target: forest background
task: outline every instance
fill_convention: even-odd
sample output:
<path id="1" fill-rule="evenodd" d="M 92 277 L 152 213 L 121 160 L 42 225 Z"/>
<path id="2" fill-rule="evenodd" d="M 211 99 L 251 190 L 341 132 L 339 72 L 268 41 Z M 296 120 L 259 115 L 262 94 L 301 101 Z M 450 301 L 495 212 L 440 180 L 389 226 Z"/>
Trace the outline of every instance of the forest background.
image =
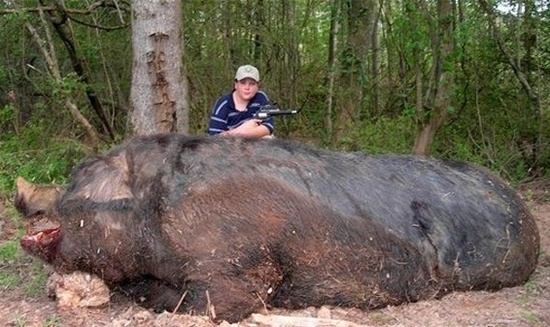
<path id="1" fill-rule="evenodd" d="M 263 88 L 281 108 L 300 109 L 298 116 L 276 118 L 276 135 L 330 149 L 371 153 L 409 153 L 470 161 L 487 167 L 513 183 L 546 176 L 550 165 L 549 121 L 550 27 L 549 1 L 427 0 L 205 0 L 177 1 L 5 0 L 0 2 L 0 194 L 12 194 L 14 177 L 21 175 L 34 182 L 65 182 L 71 168 L 86 156 L 110 148 L 137 133 L 135 112 L 140 103 L 134 75 L 140 59 L 135 56 L 135 46 L 145 43 L 132 30 L 132 22 L 143 17 L 135 13 L 151 4 L 164 5 L 163 23 L 172 28 L 181 45 L 178 70 L 164 69 L 167 74 L 176 72 L 183 93 L 168 100 L 170 106 L 183 108 L 172 115 L 181 123 L 169 125 L 168 130 L 191 134 L 204 134 L 213 102 L 222 94 L 231 90 L 236 67 L 250 63 L 260 68 Z M 150 112 L 158 109 L 156 104 L 145 104 Z M 145 37 L 160 39 L 166 35 L 157 33 Z"/>
<path id="2" fill-rule="evenodd" d="M 14 181 L 18 175 L 36 183 L 65 183 L 72 167 L 86 157 L 106 150 L 135 135 L 169 131 L 204 136 L 212 105 L 220 95 L 231 90 L 236 67 L 250 63 L 260 68 L 263 89 L 283 108 L 301 110 L 297 115 L 276 118 L 276 138 L 290 139 L 333 150 L 426 155 L 472 162 L 488 168 L 516 186 L 548 178 L 550 163 L 550 21 L 549 0 L 498 1 L 484 0 L 132 0 L 0 0 L 0 295 L 9 303 L 26 303 L 28 299 L 43 296 L 48 274 L 42 263 L 23 253 L 18 243 L 25 226 L 13 207 Z M 59 316 L 45 314 L 43 326 L 58 326 Z M 548 299 L 537 297 L 532 301 L 543 308 Z M 542 183 L 544 202 L 549 200 L 547 183 Z M 537 320 L 536 311 L 525 311 L 529 321 Z M 17 316 L 20 326 L 31 316 Z"/>

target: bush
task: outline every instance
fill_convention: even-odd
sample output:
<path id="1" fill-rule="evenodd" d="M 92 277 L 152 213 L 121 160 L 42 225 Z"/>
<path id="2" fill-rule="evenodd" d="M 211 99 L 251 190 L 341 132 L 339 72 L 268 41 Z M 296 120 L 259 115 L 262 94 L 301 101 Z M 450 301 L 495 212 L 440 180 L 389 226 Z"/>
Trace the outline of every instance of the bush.
<path id="1" fill-rule="evenodd" d="M 80 142 L 67 139 L 51 139 L 43 133 L 38 127 L 27 128 L 18 135 L 11 134 L 3 135 L 0 141 L 0 195 L 11 195 L 14 191 L 14 182 L 17 177 L 22 176 L 28 180 L 37 183 L 65 183 L 72 167 L 85 156 L 84 148 Z"/>
<path id="2" fill-rule="evenodd" d="M 349 132 L 346 137 L 342 138 L 339 143 L 338 148 L 344 151 L 361 151 L 370 154 L 386 153 L 407 154 L 411 153 L 414 143 L 414 126 L 412 120 L 407 117 L 403 116 L 395 118 L 380 117 L 374 121 L 365 123 Z"/>

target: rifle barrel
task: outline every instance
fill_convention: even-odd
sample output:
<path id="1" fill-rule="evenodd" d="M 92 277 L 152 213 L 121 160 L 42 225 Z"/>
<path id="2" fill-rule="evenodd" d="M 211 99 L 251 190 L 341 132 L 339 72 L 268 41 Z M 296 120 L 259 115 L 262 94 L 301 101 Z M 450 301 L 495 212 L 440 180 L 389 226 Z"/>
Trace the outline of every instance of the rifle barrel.
<path id="1" fill-rule="evenodd" d="M 270 112 L 266 113 L 269 115 L 278 115 L 293 114 L 297 113 L 297 110 L 279 110 Z"/>
<path id="2" fill-rule="evenodd" d="M 285 115 L 294 114 L 298 113 L 298 110 L 283 110 L 277 109 L 275 110 L 262 110 L 258 111 L 255 115 L 255 118 L 264 119 L 270 117 L 268 116 Z"/>

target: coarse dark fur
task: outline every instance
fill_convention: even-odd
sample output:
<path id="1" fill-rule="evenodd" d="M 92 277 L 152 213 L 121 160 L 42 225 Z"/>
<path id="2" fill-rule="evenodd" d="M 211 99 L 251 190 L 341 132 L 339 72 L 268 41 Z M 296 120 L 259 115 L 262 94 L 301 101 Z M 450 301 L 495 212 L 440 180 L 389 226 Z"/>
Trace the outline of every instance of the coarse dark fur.
<path id="1" fill-rule="evenodd" d="M 478 289 L 497 289 L 524 283 L 535 268 L 539 246 L 539 235 L 532 216 L 514 191 L 484 169 L 467 164 L 410 156 L 328 152 L 281 140 L 250 141 L 217 137 L 187 137 L 175 134 L 139 137 L 106 153 L 86 161 L 74 170 L 66 191 L 57 202 L 55 210 L 60 226 L 60 236 L 42 246 L 32 238 L 22 241 L 23 247 L 46 260 L 61 272 L 80 270 L 97 274 L 113 288 L 119 288 L 149 307 L 207 314 L 232 322 L 240 320 L 264 305 L 289 308 L 328 305 L 356 307 L 365 309 L 429 298 L 455 290 Z"/>

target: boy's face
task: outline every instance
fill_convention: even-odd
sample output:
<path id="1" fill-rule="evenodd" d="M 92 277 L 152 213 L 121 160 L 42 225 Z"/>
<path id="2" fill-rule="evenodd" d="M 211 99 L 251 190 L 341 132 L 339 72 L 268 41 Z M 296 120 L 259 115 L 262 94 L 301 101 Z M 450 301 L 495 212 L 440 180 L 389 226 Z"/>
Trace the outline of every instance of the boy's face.
<path id="1" fill-rule="evenodd" d="M 242 99 L 248 101 L 253 98 L 258 91 L 259 87 L 259 82 L 258 82 L 253 79 L 249 78 L 246 78 L 235 82 L 235 89 L 238 96 Z"/>

